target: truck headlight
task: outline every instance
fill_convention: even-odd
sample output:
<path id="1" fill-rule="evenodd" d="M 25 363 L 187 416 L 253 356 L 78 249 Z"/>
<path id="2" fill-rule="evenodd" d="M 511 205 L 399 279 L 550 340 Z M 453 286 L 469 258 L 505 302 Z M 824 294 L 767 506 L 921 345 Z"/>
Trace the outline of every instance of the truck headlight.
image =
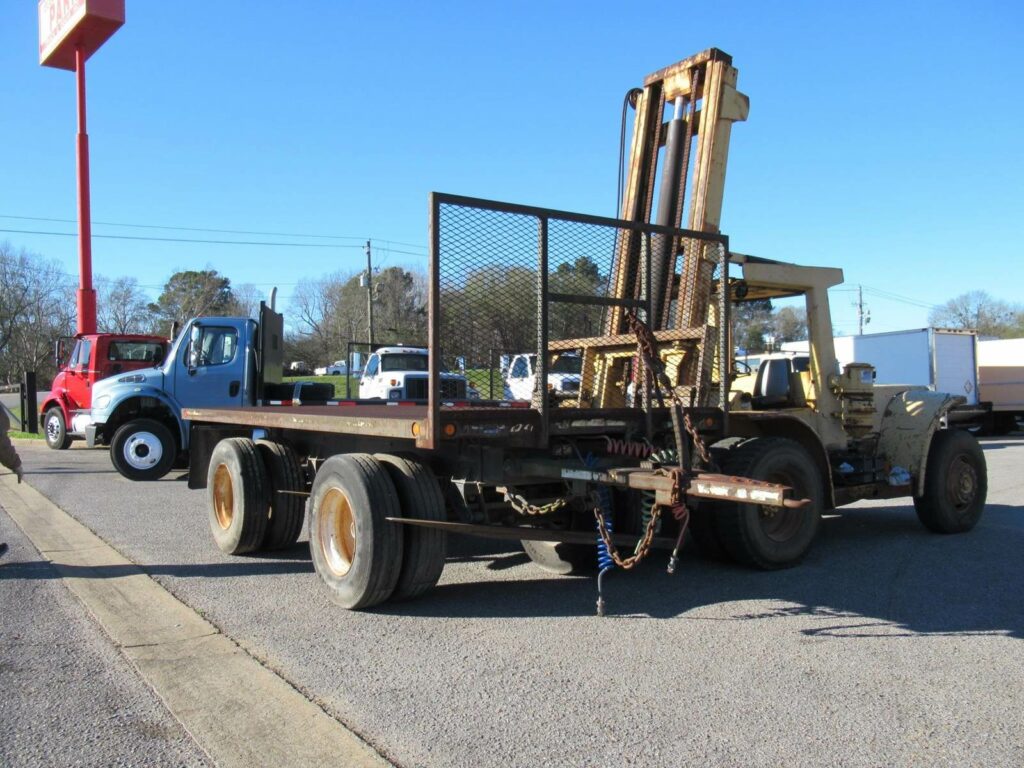
<path id="1" fill-rule="evenodd" d="M 105 408 L 111 401 L 111 396 L 108 394 L 103 394 L 96 398 L 93 404 L 95 408 Z"/>
<path id="2" fill-rule="evenodd" d="M 389 400 L 401 400 L 402 391 L 401 389 L 391 389 L 389 392 Z"/>

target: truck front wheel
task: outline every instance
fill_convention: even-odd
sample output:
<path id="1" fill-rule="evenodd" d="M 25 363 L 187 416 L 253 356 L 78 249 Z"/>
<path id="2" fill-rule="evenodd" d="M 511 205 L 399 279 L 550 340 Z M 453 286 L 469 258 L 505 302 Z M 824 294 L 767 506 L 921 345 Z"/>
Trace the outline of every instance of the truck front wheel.
<path id="1" fill-rule="evenodd" d="M 59 406 L 53 406 L 46 412 L 44 426 L 46 442 L 49 448 L 56 450 L 63 450 L 68 448 L 72 441 L 71 437 L 67 434 L 66 425 L 63 413 Z"/>
<path id="2" fill-rule="evenodd" d="M 951 429 L 935 432 L 927 458 L 923 496 L 914 496 L 914 505 L 921 523 L 932 532 L 945 534 L 966 532 L 974 527 L 982 515 L 987 495 L 987 468 L 984 454 L 975 438 L 964 430 Z"/>
<path id="3" fill-rule="evenodd" d="M 137 419 L 126 423 L 117 429 L 112 439 L 110 449 L 112 462 L 119 473 L 130 480 L 141 481 L 157 480 L 165 476 L 170 470 L 175 460 L 177 452 L 177 442 L 169 429 L 163 423 L 150 419 Z"/>
<path id="4" fill-rule="evenodd" d="M 328 458 L 317 472 L 312 488 L 309 506 L 309 534 L 311 554 L 315 570 L 329 589 L 331 598 L 346 609 L 367 608 L 382 602 L 392 594 L 402 571 L 403 537 L 399 525 L 385 519 L 400 516 L 399 498 L 387 472 L 378 460 L 367 454 L 346 454 Z"/>

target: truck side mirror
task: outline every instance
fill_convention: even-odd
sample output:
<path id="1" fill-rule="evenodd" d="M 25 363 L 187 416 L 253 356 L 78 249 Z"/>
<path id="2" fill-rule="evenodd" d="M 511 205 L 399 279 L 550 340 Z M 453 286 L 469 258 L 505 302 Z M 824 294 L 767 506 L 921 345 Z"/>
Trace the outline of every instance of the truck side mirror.
<path id="1" fill-rule="evenodd" d="M 197 323 L 190 328 L 190 338 L 187 358 L 189 374 L 194 374 L 200 363 L 201 359 L 202 327 Z"/>

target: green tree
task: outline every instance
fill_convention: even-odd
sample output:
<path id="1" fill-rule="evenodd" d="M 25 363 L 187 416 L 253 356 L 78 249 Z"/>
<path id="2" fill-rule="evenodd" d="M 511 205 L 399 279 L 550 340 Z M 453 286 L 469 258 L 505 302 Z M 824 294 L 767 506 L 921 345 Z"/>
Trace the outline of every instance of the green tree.
<path id="1" fill-rule="evenodd" d="M 747 301 L 741 301 L 733 304 L 731 310 L 731 321 L 733 329 L 733 347 L 745 350 L 748 354 L 764 352 L 765 348 L 765 342 L 764 338 L 772 329 L 772 316 L 773 308 L 770 299 L 756 299 Z"/>
<path id="2" fill-rule="evenodd" d="M 155 303 L 149 305 L 156 329 L 166 333 L 168 327 L 175 322 L 182 324 L 193 317 L 228 314 L 235 308 L 235 299 L 231 287 L 229 278 L 223 276 L 213 269 L 198 271 L 181 271 L 173 273 L 165 284 L 163 291 Z"/>

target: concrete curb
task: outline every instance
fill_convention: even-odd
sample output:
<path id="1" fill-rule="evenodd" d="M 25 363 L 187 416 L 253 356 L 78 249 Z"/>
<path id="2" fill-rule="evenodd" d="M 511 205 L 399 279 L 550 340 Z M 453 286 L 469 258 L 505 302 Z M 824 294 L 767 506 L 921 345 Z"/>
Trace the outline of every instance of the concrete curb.
<path id="1" fill-rule="evenodd" d="M 320 766 L 330 764 L 377 767 L 390 765 L 375 750 L 272 672 L 84 526 L 27 484 L 17 484 L 13 476 L 0 476 L 1 504 L 44 557 L 52 563 L 67 585 L 202 749 L 220 766 Z"/>

